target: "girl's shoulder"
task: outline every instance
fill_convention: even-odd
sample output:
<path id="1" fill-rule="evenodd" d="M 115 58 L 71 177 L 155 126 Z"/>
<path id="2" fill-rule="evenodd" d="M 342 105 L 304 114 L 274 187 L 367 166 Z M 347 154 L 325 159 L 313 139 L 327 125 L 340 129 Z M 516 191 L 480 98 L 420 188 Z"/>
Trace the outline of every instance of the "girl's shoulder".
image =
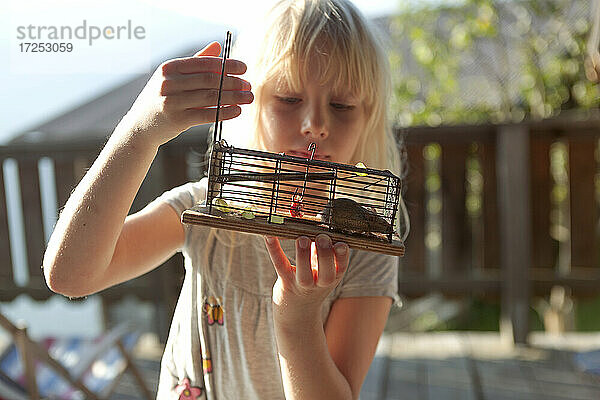
<path id="1" fill-rule="evenodd" d="M 350 253 L 350 257 L 349 264 L 356 269 L 361 268 L 378 269 L 384 267 L 388 267 L 393 268 L 398 266 L 398 257 L 369 251 L 352 249 Z"/>
<path id="2" fill-rule="evenodd" d="M 391 298 L 397 301 L 398 280 L 398 270 L 399 266 L 398 257 L 372 252 L 357 250 L 351 250 L 349 265 L 341 283 L 339 297 L 386 296 Z"/>
<path id="3" fill-rule="evenodd" d="M 155 200 L 156 201 L 165 202 L 170 205 L 180 214 L 185 210 L 192 207 L 196 204 L 205 201 L 206 197 L 208 178 L 202 178 L 200 181 L 188 182 L 184 184 L 166 191 Z"/>

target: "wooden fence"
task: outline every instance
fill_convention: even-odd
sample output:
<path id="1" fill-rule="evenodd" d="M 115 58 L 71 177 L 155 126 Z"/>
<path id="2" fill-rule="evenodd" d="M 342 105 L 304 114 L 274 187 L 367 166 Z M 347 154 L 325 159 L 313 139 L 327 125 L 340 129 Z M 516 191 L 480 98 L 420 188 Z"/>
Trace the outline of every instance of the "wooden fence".
<path id="1" fill-rule="evenodd" d="M 437 291 L 452 296 L 492 296 L 502 299 L 503 326 L 510 329 L 516 342 L 526 342 L 530 304 L 533 296 L 547 296 L 552 286 L 566 286 L 575 297 L 596 295 L 600 287 L 600 250 L 598 228 L 598 167 L 597 152 L 600 133 L 600 119 L 575 120 L 561 119 L 510 125 L 489 125 L 406 129 L 398 132 L 406 144 L 409 172 L 405 179 L 405 197 L 411 219 L 411 232 L 406 244 L 406 256 L 400 262 L 400 292 L 409 298 Z M 47 299 L 52 294 L 46 287 L 40 267 L 45 246 L 44 215 L 40 190 L 40 162 L 50 164 L 54 177 L 57 204 L 62 207 L 74 187 L 100 151 L 102 142 L 0 147 L 0 203 L 0 301 L 9 301 L 23 292 L 38 300 Z M 134 213 L 164 191 L 200 176 L 202 155 L 206 148 L 202 133 L 173 141 L 162 147 L 131 208 Z M 162 267 L 137 279 L 104 291 L 101 295 L 107 306 L 129 294 L 154 303 L 158 311 L 157 331 L 165 338 L 183 274 L 181 254 L 177 254 Z M 28 272 L 27 282 L 17 282 L 13 273 L 4 178 L 11 164 L 18 172 L 22 214 L 15 217 L 23 220 Z M 20 239 L 12 238 L 13 246 Z M 556 170 L 566 171 L 564 177 Z"/>
<path id="2" fill-rule="evenodd" d="M 0 302 L 10 301 L 20 294 L 26 294 L 37 300 L 46 300 L 53 294 L 46 286 L 41 268 L 47 235 L 44 231 L 44 210 L 40 187 L 48 184 L 47 178 L 40 167 L 42 163 L 50 164 L 53 177 L 56 202 L 54 208 L 50 207 L 50 218 L 55 223 L 59 211 L 64 206 L 71 192 L 98 155 L 104 143 L 96 140 L 65 144 L 17 145 L 0 147 L 0 255 Z M 206 149 L 206 130 L 199 126 L 184 136 L 163 146 L 154 161 L 132 205 L 131 213 L 138 211 L 164 191 L 189 181 L 199 179 L 203 170 L 202 160 Z M 162 340 L 166 339 L 172 315 L 184 274 L 182 254 L 178 253 L 160 267 L 136 279 L 116 286 L 101 292 L 105 319 L 109 319 L 107 309 L 126 296 L 131 295 L 153 304 L 156 312 L 155 328 Z M 9 185 L 16 185 L 20 193 L 20 209 L 12 210 L 12 216 L 24 225 L 24 235 L 10 240 L 8 206 L 5 188 L 14 191 L 14 187 L 5 187 L 4 178 L 10 176 L 11 169 L 17 171 L 17 182 L 9 182 Z M 26 271 L 14 274 L 23 263 L 13 259 L 12 255 L 19 242 L 25 242 Z"/>
<path id="3" fill-rule="evenodd" d="M 529 310 L 533 296 L 547 296 L 553 286 L 565 286 L 575 298 L 600 294 L 600 249 L 598 229 L 598 140 L 600 136 L 600 123 L 599 119 L 585 120 L 558 119 L 512 125 L 489 125 L 410 129 L 403 132 L 409 163 L 405 197 L 411 217 L 412 229 L 406 244 L 406 254 L 401 264 L 400 293 L 409 296 L 419 296 L 434 290 L 449 295 L 493 296 L 502 298 L 502 316 L 501 327 L 508 328 L 516 342 L 525 342 L 529 327 Z M 431 145 L 438 149 L 439 159 L 431 161 Z M 427 184 L 437 176 L 440 184 L 436 194 L 436 185 Z M 439 241 L 432 226 L 432 220 L 438 224 Z M 469 213 L 469 199 L 478 206 Z M 559 179 L 556 170 L 561 168 L 566 176 Z M 473 194 L 472 186 L 480 186 L 480 192 Z M 469 181 L 469 175 L 477 177 L 476 184 Z M 435 209 L 436 195 L 442 206 Z"/>

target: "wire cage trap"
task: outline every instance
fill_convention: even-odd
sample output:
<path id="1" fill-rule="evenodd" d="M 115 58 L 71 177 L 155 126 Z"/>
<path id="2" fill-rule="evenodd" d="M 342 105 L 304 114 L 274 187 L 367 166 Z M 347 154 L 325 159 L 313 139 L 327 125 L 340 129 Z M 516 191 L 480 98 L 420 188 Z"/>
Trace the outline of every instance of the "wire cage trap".
<path id="1" fill-rule="evenodd" d="M 308 147 L 310 158 L 232 147 L 219 137 L 223 126 L 216 122 L 208 170 L 208 188 L 206 201 L 196 205 L 182 213 L 182 223 L 208 226 L 242 232 L 275 236 L 294 239 L 300 236 L 306 236 L 314 240 L 319 233 L 327 233 L 334 242 L 345 241 L 349 247 L 400 256 L 404 255 L 404 244 L 395 231 L 395 224 L 401 192 L 401 179 L 389 171 L 336 163 L 313 158 L 316 148 L 314 142 Z M 229 53 L 231 37 L 228 32 L 223 59 L 223 65 Z"/>

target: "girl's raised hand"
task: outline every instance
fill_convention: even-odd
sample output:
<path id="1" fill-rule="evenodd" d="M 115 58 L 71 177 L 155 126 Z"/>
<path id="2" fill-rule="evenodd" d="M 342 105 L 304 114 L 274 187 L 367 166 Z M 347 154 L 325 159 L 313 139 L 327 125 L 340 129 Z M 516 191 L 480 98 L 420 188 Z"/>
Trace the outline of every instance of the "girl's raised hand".
<path id="1" fill-rule="evenodd" d="M 333 245 L 330 238 L 325 234 L 319 234 L 312 246 L 309 238 L 302 236 L 296 239 L 296 266 L 292 265 L 284 253 L 277 237 L 265 237 L 266 246 L 278 276 L 276 283 L 273 289 L 274 315 L 275 321 L 291 328 L 295 328 L 309 319 L 321 318 L 321 307 L 324 301 L 341 280 L 348 266 L 349 250 L 345 243 L 339 242 Z"/>
<path id="2" fill-rule="evenodd" d="M 147 135 L 147 139 L 159 146 L 174 138 L 192 126 L 215 121 L 215 116 L 221 70 L 220 46 L 218 42 L 213 42 L 191 57 L 172 59 L 161 64 L 153 74 L 125 117 L 123 122 L 137 135 Z M 238 104 L 247 104 L 253 101 L 250 83 L 236 76 L 226 76 L 223 82 L 222 105 L 219 115 L 220 121 L 234 118 L 242 112 Z M 246 72 L 246 65 L 239 60 L 227 59 L 225 71 L 227 75 L 240 75 Z"/>

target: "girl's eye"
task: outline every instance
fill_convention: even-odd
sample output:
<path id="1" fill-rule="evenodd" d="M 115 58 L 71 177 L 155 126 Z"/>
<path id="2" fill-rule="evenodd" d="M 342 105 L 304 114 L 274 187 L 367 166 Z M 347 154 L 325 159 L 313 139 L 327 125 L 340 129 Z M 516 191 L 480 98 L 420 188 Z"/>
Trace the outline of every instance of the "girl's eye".
<path id="1" fill-rule="evenodd" d="M 335 103 L 333 102 L 329 104 L 334 108 L 334 109 L 342 111 L 355 109 L 353 105 L 351 105 L 340 103 Z"/>
<path id="2" fill-rule="evenodd" d="M 282 102 L 288 104 L 296 104 L 300 102 L 301 100 L 301 99 L 294 97 L 287 97 L 283 96 L 282 98 L 281 96 L 277 98 Z"/>

